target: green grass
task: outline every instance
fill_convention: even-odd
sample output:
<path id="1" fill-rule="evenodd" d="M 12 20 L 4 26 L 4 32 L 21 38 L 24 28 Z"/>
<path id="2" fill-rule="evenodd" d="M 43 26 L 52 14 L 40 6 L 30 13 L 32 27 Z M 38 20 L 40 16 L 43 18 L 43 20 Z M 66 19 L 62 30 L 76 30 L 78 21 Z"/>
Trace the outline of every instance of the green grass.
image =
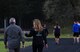
<path id="1" fill-rule="evenodd" d="M 4 44 L 3 41 L 0 41 L 0 52 L 7 52 L 8 50 L 4 48 Z"/>
<path id="2" fill-rule="evenodd" d="M 0 39 L 3 39 L 4 38 L 4 34 L 0 34 Z"/>
<path id="3" fill-rule="evenodd" d="M 33 45 L 32 44 L 32 42 L 31 41 L 27 42 L 27 40 L 24 45 L 26 47 Z M 21 43 L 21 47 L 22 49 L 22 45 Z"/>
<path id="4" fill-rule="evenodd" d="M 60 37 L 63 38 L 72 38 L 73 34 L 72 36 L 72 33 L 66 34 L 63 33 L 63 35 L 62 33 Z M 54 38 L 54 34 L 50 34 L 49 33 L 48 38 Z M 4 38 L 4 34 L 0 34 L 0 39 L 3 39 Z M 33 37 L 28 37 L 31 38 Z M 26 37 L 25 36 L 25 38 L 26 38 Z"/>
<path id="5" fill-rule="evenodd" d="M 3 41 L 0 41 L 0 52 L 7 52 L 8 50 L 9 49 L 5 49 L 5 47 Z M 33 44 L 31 43 L 33 42 L 25 42 L 25 47 L 27 47 Z M 21 47 L 22 49 L 22 46 Z"/>
<path id="6" fill-rule="evenodd" d="M 60 38 L 72 38 L 74 36 L 71 34 L 62 34 L 61 33 Z M 49 33 L 48 38 L 54 38 L 54 34 L 50 34 Z"/>

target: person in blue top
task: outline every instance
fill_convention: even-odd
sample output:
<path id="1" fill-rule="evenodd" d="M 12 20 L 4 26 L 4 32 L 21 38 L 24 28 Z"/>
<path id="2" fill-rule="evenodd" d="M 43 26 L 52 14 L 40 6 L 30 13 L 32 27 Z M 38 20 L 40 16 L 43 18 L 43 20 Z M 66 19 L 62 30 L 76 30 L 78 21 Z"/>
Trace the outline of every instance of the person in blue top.
<path id="1" fill-rule="evenodd" d="M 77 43 L 75 42 L 79 43 L 79 28 L 78 21 L 74 21 L 73 28 L 73 35 L 74 43 Z"/>
<path id="2" fill-rule="evenodd" d="M 60 27 L 58 23 L 56 23 L 55 27 L 54 25 L 54 30 L 53 30 L 55 38 L 56 45 L 57 44 L 59 44 L 60 40 Z"/>

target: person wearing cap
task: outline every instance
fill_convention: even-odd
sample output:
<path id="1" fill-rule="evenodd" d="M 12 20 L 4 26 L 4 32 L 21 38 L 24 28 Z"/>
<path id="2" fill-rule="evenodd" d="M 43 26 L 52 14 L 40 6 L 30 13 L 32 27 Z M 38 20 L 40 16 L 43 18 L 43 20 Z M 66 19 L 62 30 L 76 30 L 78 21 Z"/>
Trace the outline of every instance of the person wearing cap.
<path id="1" fill-rule="evenodd" d="M 22 30 L 19 26 L 16 25 L 16 21 L 15 18 L 10 18 L 9 23 L 11 24 L 6 28 L 4 38 L 5 49 L 6 48 L 10 49 L 9 50 L 9 52 L 20 52 L 20 41 L 22 41 L 22 45 L 24 46 L 24 40 Z"/>

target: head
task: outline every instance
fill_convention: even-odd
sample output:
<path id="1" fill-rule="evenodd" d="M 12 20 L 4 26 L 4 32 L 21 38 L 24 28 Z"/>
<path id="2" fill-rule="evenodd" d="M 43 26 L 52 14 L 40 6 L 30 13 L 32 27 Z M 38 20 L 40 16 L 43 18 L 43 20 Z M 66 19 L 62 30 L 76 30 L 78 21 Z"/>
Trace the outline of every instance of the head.
<path id="1" fill-rule="evenodd" d="M 37 31 L 42 31 L 43 29 L 41 22 L 39 19 L 34 19 L 33 22 L 33 28 Z"/>
<path id="2" fill-rule="evenodd" d="M 74 24 L 77 24 L 78 22 L 79 21 L 74 21 Z"/>
<path id="3" fill-rule="evenodd" d="M 11 24 L 15 24 L 16 22 L 15 18 L 10 18 L 9 23 Z"/>

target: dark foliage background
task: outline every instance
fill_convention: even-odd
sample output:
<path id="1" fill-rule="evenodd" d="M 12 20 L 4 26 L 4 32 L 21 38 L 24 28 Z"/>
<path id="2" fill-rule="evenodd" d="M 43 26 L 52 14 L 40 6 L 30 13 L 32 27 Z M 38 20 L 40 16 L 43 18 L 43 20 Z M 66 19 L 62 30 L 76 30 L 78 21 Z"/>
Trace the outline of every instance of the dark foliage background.
<path id="1" fill-rule="evenodd" d="M 4 21 L 3 19 L 7 19 L 7 25 L 9 25 L 8 21 L 10 17 L 15 17 L 17 21 L 18 26 L 19 25 L 24 29 L 28 29 L 32 27 L 32 21 L 34 18 L 38 18 L 39 19 L 43 22 L 47 24 L 48 26 L 52 28 L 54 26 L 55 22 L 59 22 L 59 23 L 62 27 L 66 27 L 67 25 L 67 27 L 72 25 L 74 20 L 78 20 L 79 22 L 80 18 L 80 0 L 0 0 L 0 28 L 3 28 L 3 22 L 4 24 L 3 20 Z"/>

